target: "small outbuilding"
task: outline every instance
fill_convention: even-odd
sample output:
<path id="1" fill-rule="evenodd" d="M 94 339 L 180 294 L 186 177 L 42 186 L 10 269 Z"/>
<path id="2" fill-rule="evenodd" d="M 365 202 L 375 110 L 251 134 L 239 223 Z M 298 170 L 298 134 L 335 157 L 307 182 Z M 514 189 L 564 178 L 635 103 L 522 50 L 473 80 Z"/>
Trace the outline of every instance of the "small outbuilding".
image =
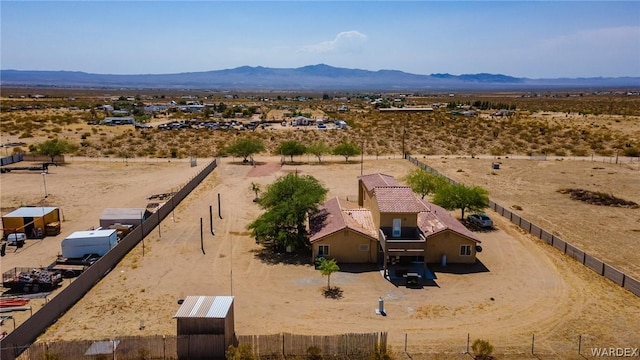
<path id="1" fill-rule="evenodd" d="M 57 235 L 60 230 L 60 212 L 58 207 L 22 207 L 21 208 L 2 216 L 3 238 L 9 234 L 14 233 L 22 233 L 26 234 L 27 238 L 36 239 L 42 238 L 47 235 Z M 59 224 L 53 228 L 57 229 L 57 233 L 45 232 L 48 224 Z"/>
<path id="2" fill-rule="evenodd" d="M 187 296 L 174 316 L 177 320 L 177 351 L 179 359 L 200 359 L 225 358 L 225 352 L 230 345 L 236 345 L 236 341 L 234 325 L 233 296 Z"/>
<path id="3" fill-rule="evenodd" d="M 122 225 L 132 225 L 134 228 L 141 224 L 143 220 L 147 218 L 151 213 L 145 208 L 105 208 L 100 217 L 99 223 L 101 228 L 106 229 L 115 224 Z"/>

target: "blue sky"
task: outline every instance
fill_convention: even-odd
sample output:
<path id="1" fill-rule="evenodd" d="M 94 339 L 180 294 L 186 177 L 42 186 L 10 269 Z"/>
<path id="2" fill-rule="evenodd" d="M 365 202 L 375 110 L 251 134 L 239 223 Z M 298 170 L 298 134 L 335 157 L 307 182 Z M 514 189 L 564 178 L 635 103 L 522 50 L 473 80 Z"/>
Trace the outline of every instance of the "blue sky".
<path id="1" fill-rule="evenodd" d="M 227 69 L 245 65 L 284 68 L 324 63 L 332 66 L 370 70 L 393 69 L 417 74 L 448 73 L 458 75 L 484 72 L 531 78 L 640 76 L 640 1 L 501 1 L 497 2 L 427 1 L 233 1 L 138 1 L 8 1 L 0 0 L 0 68 L 5 69 L 32 70 L 68 70 L 107 74 L 152 74 L 190 72 Z"/>

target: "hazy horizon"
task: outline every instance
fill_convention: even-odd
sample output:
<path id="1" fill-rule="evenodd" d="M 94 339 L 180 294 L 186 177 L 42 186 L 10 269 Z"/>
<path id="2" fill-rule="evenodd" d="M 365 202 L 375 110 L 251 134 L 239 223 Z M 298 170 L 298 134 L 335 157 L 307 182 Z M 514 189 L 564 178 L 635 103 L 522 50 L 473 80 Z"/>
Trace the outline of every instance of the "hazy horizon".
<path id="1" fill-rule="evenodd" d="M 529 78 L 640 77 L 640 1 L 579 1 L 557 2 L 533 1 L 470 2 L 452 1 L 439 2 L 423 1 L 257 1 L 253 2 L 199 1 L 185 2 L 163 1 L 1 1 L 1 68 L 5 70 L 79 71 L 88 73 L 121 75 L 142 74 L 169 74 L 232 69 L 243 66 L 278 68 L 293 68 L 321 64 L 343 68 L 369 70 L 397 70 L 414 74 L 450 73 L 455 75 L 486 73 Z"/>

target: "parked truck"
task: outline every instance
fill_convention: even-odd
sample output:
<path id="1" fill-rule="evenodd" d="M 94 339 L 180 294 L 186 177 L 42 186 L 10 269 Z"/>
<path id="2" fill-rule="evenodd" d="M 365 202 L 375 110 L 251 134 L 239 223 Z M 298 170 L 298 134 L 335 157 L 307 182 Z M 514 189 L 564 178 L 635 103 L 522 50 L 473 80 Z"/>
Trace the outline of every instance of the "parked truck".
<path id="1" fill-rule="evenodd" d="M 45 291 L 50 291 L 59 285 L 60 285 L 63 279 L 60 272 L 41 268 L 27 268 L 17 267 L 3 273 L 3 286 L 10 289 L 27 293 L 33 292 L 34 293 Z"/>
<path id="2" fill-rule="evenodd" d="M 62 258 L 73 259 L 81 259 L 87 255 L 91 254 L 95 254 L 98 256 L 104 256 L 109 250 L 117 245 L 118 239 L 116 229 L 97 229 L 99 230 L 79 231 L 73 233 L 63 240 L 61 244 Z"/>
<path id="3" fill-rule="evenodd" d="M 59 271 L 65 278 L 70 278 L 78 276 L 100 258 L 100 256 L 96 254 L 88 254 L 81 258 L 65 258 L 59 255 L 54 262 L 47 267 L 47 269 L 55 271 Z"/>

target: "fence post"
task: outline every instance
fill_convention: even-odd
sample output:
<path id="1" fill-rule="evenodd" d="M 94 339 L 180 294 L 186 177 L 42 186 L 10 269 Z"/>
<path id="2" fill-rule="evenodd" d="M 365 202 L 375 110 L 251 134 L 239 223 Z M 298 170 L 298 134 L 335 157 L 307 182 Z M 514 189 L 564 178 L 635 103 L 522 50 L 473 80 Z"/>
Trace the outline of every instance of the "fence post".
<path id="1" fill-rule="evenodd" d="M 470 333 L 468 333 L 467 336 L 467 341 L 466 354 L 467 354 L 471 353 L 469 352 L 470 340 Z"/>
<path id="2" fill-rule="evenodd" d="M 532 339 L 531 354 L 534 355 L 534 346 L 535 338 L 535 334 L 532 334 Z"/>
<path id="3" fill-rule="evenodd" d="M 581 355 L 581 334 L 579 335 L 578 350 L 578 354 Z"/>
<path id="4" fill-rule="evenodd" d="M 404 352 L 407 353 L 407 339 L 408 335 L 409 334 L 405 333 L 405 339 L 404 348 Z"/>

